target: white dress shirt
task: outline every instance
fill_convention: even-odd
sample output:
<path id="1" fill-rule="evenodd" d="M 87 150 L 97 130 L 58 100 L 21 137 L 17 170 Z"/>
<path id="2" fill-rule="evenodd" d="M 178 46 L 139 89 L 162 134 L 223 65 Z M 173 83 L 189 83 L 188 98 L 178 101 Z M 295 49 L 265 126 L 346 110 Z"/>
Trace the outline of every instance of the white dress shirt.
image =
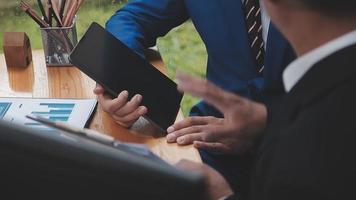
<path id="1" fill-rule="evenodd" d="M 312 67 L 320 61 L 324 59 L 334 53 L 342 49 L 352 45 L 356 43 L 356 30 L 351 32 L 337 38 L 311 51 L 307 53 L 300 57 L 289 65 L 286 68 L 283 73 L 283 81 L 286 92 L 289 92 Z M 334 70 L 338 70 L 337 68 Z"/>
<path id="2" fill-rule="evenodd" d="M 266 48 L 267 41 L 269 28 L 270 22 L 270 18 L 266 11 L 263 1 L 264 0 L 260 0 L 261 14 L 262 31 L 262 35 L 264 43 L 265 50 Z M 245 0 L 241 0 L 243 4 L 245 1 Z"/>

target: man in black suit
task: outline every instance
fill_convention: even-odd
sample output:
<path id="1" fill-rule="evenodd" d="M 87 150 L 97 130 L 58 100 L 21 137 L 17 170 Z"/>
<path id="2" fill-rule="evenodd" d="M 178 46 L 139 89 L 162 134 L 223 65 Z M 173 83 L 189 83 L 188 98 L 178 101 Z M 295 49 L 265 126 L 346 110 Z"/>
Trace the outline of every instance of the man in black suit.
<path id="1" fill-rule="evenodd" d="M 201 97 L 224 113 L 224 121 L 209 128 L 199 135 L 180 135 L 181 139 L 194 141 L 196 147 L 225 152 L 238 152 L 241 145 L 249 141 L 259 144 L 258 155 L 252 172 L 251 187 L 249 198 L 255 200 L 269 199 L 273 200 L 330 199 L 356 199 L 356 129 L 355 125 L 356 103 L 356 0 L 264 0 L 265 5 L 273 21 L 290 42 L 298 54 L 298 59 L 289 65 L 283 73 L 283 81 L 287 94 L 281 98 L 278 104 L 268 109 L 263 105 L 224 91 L 204 80 L 195 79 L 185 75 L 180 75 L 179 89 L 195 96 Z M 207 166 L 183 161 L 177 165 L 185 168 L 206 173 L 211 198 L 216 199 L 231 195 L 232 191 L 224 179 L 215 171 Z M 240 121 L 253 118 L 261 122 L 254 127 L 247 127 L 244 132 L 233 132 L 237 126 L 241 125 Z M 238 199 L 238 193 L 225 199 Z"/>

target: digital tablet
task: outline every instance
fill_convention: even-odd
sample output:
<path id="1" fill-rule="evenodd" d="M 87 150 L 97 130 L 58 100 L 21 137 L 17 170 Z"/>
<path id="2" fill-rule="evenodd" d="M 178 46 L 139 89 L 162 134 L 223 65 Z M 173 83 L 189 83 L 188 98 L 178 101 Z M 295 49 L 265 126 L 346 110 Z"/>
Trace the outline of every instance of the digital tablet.
<path id="1" fill-rule="evenodd" d="M 71 63 L 97 82 L 104 87 L 107 92 L 113 97 L 117 97 L 119 93 L 127 89 L 130 99 L 135 95 L 140 93 L 143 97 L 142 104 L 148 108 L 148 113 L 143 117 L 165 132 L 168 127 L 174 123 L 179 110 L 183 94 L 177 91 L 177 86 L 175 82 L 170 79 L 111 34 L 97 23 L 92 23 L 90 27 L 73 51 L 70 56 Z"/>

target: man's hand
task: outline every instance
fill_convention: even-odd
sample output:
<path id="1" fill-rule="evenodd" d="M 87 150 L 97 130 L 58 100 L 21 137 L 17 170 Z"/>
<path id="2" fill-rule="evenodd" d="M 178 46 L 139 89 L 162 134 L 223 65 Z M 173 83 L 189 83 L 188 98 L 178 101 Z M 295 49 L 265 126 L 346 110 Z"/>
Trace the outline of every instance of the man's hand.
<path id="1" fill-rule="evenodd" d="M 142 100 L 142 96 L 138 94 L 134 96 L 131 100 L 127 100 L 129 95 L 127 91 L 124 91 L 119 94 L 117 98 L 113 99 L 108 96 L 104 94 L 105 91 L 103 87 L 97 84 L 96 89 L 95 87 L 94 92 L 97 96 L 98 101 L 101 106 L 105 112 L 109 113 L 116 122 L 122 126 L 127 127 L 131 127 L 138 119 L 140 117 L 147 113 L 147 108 L 144 106 L 140 106 Z"/>
<path id="2" fill-rule="evenodd" d="M 175 165 L 179 168 L 189 171 L 203 174 L 203 175 L 206 179 L 207 188 L 209 199 L 214 200 L 220 199 L 220 198 L 232 195 L 234 193 L 233 192 L 226 180 L 219 173 L 209 166 L 208 165 L 195 163 L 187 160 L 182 160 L 177 164 Z"/>
<path id="3" fill-rule="evenodd" d="M 206 117 L 191 117 L 175 124 L 167 129 L 168 134 L 167 137 L 168 142 L 176 142 L 181 145 L 194 144 L 195 147 L 212 151 L 224 153 L 233 153 L 242 154 L 249 150 L 253 145 L 254 141 L 259 138 L 262 131 L 265 127 L 267 115 L 266 107 L 262 104 L 248 100 L 237 95 L 224 91 L 205 80 L 197 79 L 185 75 L 179 74 L 178 77 L 179 81 L 178 90 L 191 94 L 194 96 L 203 98 L 206 102 L 214 106 L 223 113 L 224 118 Z"/>

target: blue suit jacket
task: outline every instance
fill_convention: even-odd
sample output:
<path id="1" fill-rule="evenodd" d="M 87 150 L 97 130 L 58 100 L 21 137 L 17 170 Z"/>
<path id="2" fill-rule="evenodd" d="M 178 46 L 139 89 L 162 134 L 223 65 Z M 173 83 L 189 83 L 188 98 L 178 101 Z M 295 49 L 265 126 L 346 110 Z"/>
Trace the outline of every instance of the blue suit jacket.
<path id="1" fill-rule="evenodd" d="M 173 28 L 181 24 L 190 18 L 193 22 L 195 26 L 206 46 L 208 54 L 207 79 L 224 89 L 258 101 L 267 101 L 274 95 L 283 93 L 282 77 L 282 73 L 287 64 L 291 62 L 295 57 L 294 51 L 290 47 L 288 43 L 274 26 L 270 25 L 265 58 L 265 68 L 263 76 L 259 75 L 256 69 L 255 63 L 250 50 L 241 0 L 131 0 L 128 4 L 118 11 L 107 23 L 107 30 L 113 34 L 128 46 L 133 49 L 143 57 L 143 49 L 154 46 L 157 38 L 165 35 Z M 192 115 L 206 115 L 221 116 L 221 114 L 213 108 L 202 101 L 192 109 Z"/>

